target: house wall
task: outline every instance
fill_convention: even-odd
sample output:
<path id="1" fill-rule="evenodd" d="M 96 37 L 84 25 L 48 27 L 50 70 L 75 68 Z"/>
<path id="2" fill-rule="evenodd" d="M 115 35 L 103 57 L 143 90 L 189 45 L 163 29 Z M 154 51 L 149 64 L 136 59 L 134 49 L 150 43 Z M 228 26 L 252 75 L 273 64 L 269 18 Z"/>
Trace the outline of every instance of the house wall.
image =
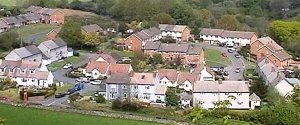
<path id="1" fill-rule="evenodd" d="M 205 41 L 219 41 L 221 43 L 227 43 L 229 45 L 233 45 L 233 43 L 235 43 L 239 45 L 239 46 L 243 46 L 250 45 L 252 39 L 253 40 L 258 39 L 256 38 L 258 37 L 254 36 L 250 39 L 238 38 L 233 38 L 225 37 L 210 35 L 200 35 L 200 39 L 201 38 Z"/>
<path id="2" fill-rule="evenodd" d="M 104 74 L 100 72 L 96 69 L 95 69 L 91 72 L 90 76 L 94 79 L 97 79 L 101 76 L 106 76 L 108 75 L 104 73 Z"/>
<path id="3" fill-rule="evenodd" d="M 63 46 L 52 50 L 48 49 L 47 47 L 42 44 L 41 43 L 38 47 L 39 49 L 44 51 L 44 53 L 48 53 L 46 54 L 50 55 L 51 58 L 49 59 L 50 61 L 51 62 L 59 60 L 65 57 L 67 57 L 68 53 L 67 48 L 67 46 Z"/>
<path id="4" fill-rule="evenodd" d="M 169 87 L 176 87 L 177 85 L 176 81 L 174 82 L 171 81 L 165 77 L 164 77 L 159 80 L 159 84 L 168 86 Z"/>
<path id="5" fill-rule="evenodd" d="M 126 46 L 128 46 L 128 49 L 132 51 L 142 51 L 142 47 L 143 41 L 142 41 L 138 38 L 136 37 L 138 36 L 132 35 L 128 37 L 125 41 Z"/>
<path id="6" fill-rule="evenodd" d="M 270 50 L 266 47 L 265 46 L 261 48 L 262 49 L 257 50 L 257 59 L 259 59 L 265 57 L 273 52 L 270 51 L 272 50 Z"/>
<path id="7" fill-rule="evenodd" d="M 160 103 L 164 104 L 165 102 L 165 95 L 161 95 L 155 94 L 154 99 L 155 103 L 159 103 L 160 102 Z M 159 100 L 160 100 L 160 101 L 159 101 Z"/>
<path id="8" fill-rule="evenodd" d="M 146 85 L 142 83 L 143 84 L 131 84 L 130 87 L 132 91 L 130 92 L 132 97 L 137 98 L 135 97 L 139 97 L 137 99 L 140 101 L 147 103 L 154 102 L 154 98 L 155 86 L 154 84 L 146 84 Z"/>
<path id="9" fill-rule="evenodd" d="M 56 11 L 51 15 L 50 16 L 51 23 L 55 23 L 64 24 L 64 20 L 65 20 L 64 14 L 60 11 Z"/>
<path id="10" fill-rule="evenodd" d="M 190 33 L 191 30 L 189 28 L 185 28 L 182 33 L 182 41 L 189 41 Z"/>
<path id="11" fill-rule="evenodd" d="M 193 87 L 192 85 L 194 85 L 192 83 L 187 80 L 184 82 L 184 83 L 179 85 L 180 90 L 181 89 L 184 89 L 186 91 L 191 91 Z"/>
<path id="12" fill-rule="evenodd" d="M 200 76 L 200 81 L 214 81 L 215 80 L 215 76 L 211 74 L 208 72 L 207 71 L 206 67 L 199 73 L 201 73 Z"/>
<path id="13" fill-rule="evenodd" d="M 229 100 L 230 101 L 232 105 L 228 107 L 231 109 L 248 109 L 250 108 L 249 101 L 249 93 L 193 93 L 193 106 L 199 105 L 200 106 L 205 109 L 211 109 L 215 107 L 214 103 L 218 102 L 219 101 Z M 230 99 L 232 98 L 227 97 L 231 95 L 237 98 L 234 100 Z"/>
<path id="14" fill-rule="evenodd" d="M 252 43 L 250 47 L 250 53 L 256 55 L 258 55 L 258 51 L 257 50 L 264 45 L 259 41 L 257 39 L 257 41 Z"/>
<path id="15" fill-rule="evenodd" d="M 275 88 L 281 96 L 285 96 L 290 95 L 294 92 L 292 92 L 294 87 L 287 82 L 286 80 L 283 80 L 279 82 L 275 87 Z"/>
<path id="16" fill-rule="evenodd" d="M 11 60 L 15 61 L 22 60 L 22 58 L 18 57 L 20 56 L 13 52 L 9 53 L 5 58 L 5 60 Z M 37 55 L 33 55 L 28 57 L 23 58 L 23 60 L 38 61 L 42 61 L 42 54 L 35 54 Z"/>
<path id="17" fill-rule="evenodd" d="M 126 99 L 125 96 L 125 94 L 127 98 L 131 96 L 130 93 L 130 85 L 128 83 L 118 84 L 111 83 L 107 83 L 106 86 L 106 98 L 109 100 L 113 100 L 118 98 L 122 99 L 120 100 Z"/>
<path id="18" fill-rule="evenodd" d="M 292 61 L 292 59 L 289 59 L 281 61 L 276 57 L 272 54 L 272 55 L 269 56 L 268 59 L 269 60 L 276 66 L 278 67 L 282 67 L 289 66 L 289 65 Z"/>
<path id="19" fill-rule="evenodd" d="M 257 107 L 261 106 L 261 101 L 250 101 L 250 106 L 251 104 L 250 109 L 254 110 L 256 106 Z"/>
<path id="20" fill-rule="evenodd" d="M 53 31 L 51 31 L 51 32 L 47 34 L 47 39 L 49 40 L 53 40 L 58 37 L 56 36 L 58 35 L 57 32 Z"/>

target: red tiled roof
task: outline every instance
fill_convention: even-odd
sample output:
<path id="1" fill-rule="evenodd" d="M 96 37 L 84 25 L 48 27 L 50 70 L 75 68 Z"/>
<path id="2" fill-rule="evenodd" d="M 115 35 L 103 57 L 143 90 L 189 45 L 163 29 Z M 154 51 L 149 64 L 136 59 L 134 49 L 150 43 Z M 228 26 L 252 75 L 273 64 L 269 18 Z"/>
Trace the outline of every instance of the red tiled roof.
<path id="1" fill-rule="evenodd" d="M 105 73 L 106 73 L 109 66 L 109 64 L 105 62 L 98 62 L 94 60 L 93 60 L 89 62 L 86 67 L 86 72 L 91 72 L 95 69 L 97 69 L 99 72 L 104 74 Z"/>
<path id="2" fill-rule="evenodd" d="M 190 83 L 194 83 L 196 81 L 197 77 L 197 75 L 195 74 L 193 74 L 189 72 L 181 72 L 178 76 L 178 80 L 177 83 L 179 84 L 183 84 L 187 79 Z"/>
<path id="3" fill-rule="evenodd" d="M 176 81 L 178 76 L 178 74 L 176 70 L 174 69 L 161 69 L 159 70 L 158 71 L 158 75 L 160 79 L 164 78 L 165 77 L 169 79 L 169 80 Z"/>
<path id="4" fill-rule="evenodd" d="M 108 69 L 109 73 L 113 74 L 114 73 L 129 73 L 131 69 L 131 65 L 129 64 L 110 64 L 109 69 L 109 71 Z"/>

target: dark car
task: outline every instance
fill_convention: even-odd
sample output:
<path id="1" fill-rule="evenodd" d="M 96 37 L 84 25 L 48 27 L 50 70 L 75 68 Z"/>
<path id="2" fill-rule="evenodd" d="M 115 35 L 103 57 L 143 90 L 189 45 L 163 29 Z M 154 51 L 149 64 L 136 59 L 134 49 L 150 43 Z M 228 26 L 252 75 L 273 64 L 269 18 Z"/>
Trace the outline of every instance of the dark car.
<path id="1" fill-rule="evenodd" d="M 236 59 L 237 58 L 238 58 L 242 57 L 238 54 L 235 54 Z"/>
<path id="2" fill-rule="evenodd" d="M 61 98 L 65 96 L 65 93 L 57 93 L 56 95 L 55 93 L 55 98 Z"/>
<path id="3" fill-rule="evenodd" d="M 74 89 L 70 89 L 64 93 L 67 95 L 69 95 L 74 93 L 75 92 L 77 91 Z"/>
<path id="4" fill-rule="evenodd" d="M 224 76 L 228 76 L 228 71 L 224 71 L 223 74 Z"/>
<path id="5" fill-rule="evenodd" d="M 230 53 L 233 53 L 233 50 L 232 49 L 228 49 L 229 54 Z"/>

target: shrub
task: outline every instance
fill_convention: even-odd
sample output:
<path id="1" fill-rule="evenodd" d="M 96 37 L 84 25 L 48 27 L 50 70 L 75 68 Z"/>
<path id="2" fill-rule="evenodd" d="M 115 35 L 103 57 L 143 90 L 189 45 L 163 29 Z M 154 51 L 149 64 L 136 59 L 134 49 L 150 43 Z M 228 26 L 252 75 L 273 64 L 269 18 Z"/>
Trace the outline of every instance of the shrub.
<path id="1" fill-rule="evenodd" d="M 69 98 L 71 101 L 75 101 L 80 98 L 81 98 L 81 95 L 78 93 L 76 93 L 71 95 L 70 94 Z"/>
<path id="2" fill-rule="evenodd" d="M 55 90 L 49 90 L 45 95 L 44 94 L 45 98 L 49 97 L 55 94 Z"/>
<path id="3" fill-rule="evenodd" d="M 103 95 L 100 95 L 96 97 L 95 98 L 96 103 L 104 103 L 105 101 L 105 97 L 104 99 Z"/>
<path id="4" fill-rule="evenodd" d="M 124 101 L 122 103 L 121 109 L 124 111 L 137 111 L 143 107 L 139 104 L 139 103 L 128 100 Z"/>
<path id="5" fill-rule="evenodd" d="M 121 109 L 122 105 L 122 103 L 120 99 L 117 99 L 113 101 L 112 104 L 112 109 Z"/>
<path id="6" fill-rule="evenodd" d="M 74 52 L 73 56 L 75 56 L 79 57 L 80 55 L 80 53 L 76 52 Z"/>

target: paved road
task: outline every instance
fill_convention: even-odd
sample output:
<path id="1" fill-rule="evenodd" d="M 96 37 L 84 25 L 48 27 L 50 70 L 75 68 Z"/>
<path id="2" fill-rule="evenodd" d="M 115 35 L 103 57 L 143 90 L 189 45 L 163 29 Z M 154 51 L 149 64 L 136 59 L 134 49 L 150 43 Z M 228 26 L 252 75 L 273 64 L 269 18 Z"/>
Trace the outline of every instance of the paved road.
<path id="1" fill-rule="evenodd" d="M 227 48 L 223 47 L 213 46 L 207 45 L 209 44 L 204 44 L 204 47 L 207 48 L 215 49 L 223 53 L 226 53 L 231 62 L 232 63 L 228 65 L 223 69 L 226 71 L 228 71 L 229 77 L 228 75 L 228 80 L 241 80 L 245 79 L 243 77 L 243 73 L 246 68 L 247 64 L 244 63 L 246 62 L 245 58 L 241 57 L 242 58 L 236 58 L 234 55 L 238 53 L 235 51 L 232 53 L 228 53 Z M 240 73 L 237 73 L 235 72 L 236 68 L 240 68 L 241 69 Z"/>
<path id="2" fill-rule="evenodd" d="M 54 72 L 53 71 L 54 79 L 55 81 L 64 82 L 62 83 L 67 83 L 76 84 L 76 83 L 75 79 L 67 77 L 65 74 L 72 69 L 60 69 Z M 42 105 L 51 106 L 49 105 L 60 106 L 67 106 L 69 105 L 65 105 L 68 98 L 68 96 L 65 96 L 65 97 L 57 99 L 57 98 L 52 97 L 48 99 L 43 102 L 42 101 Z M 77 62 L 73 64 L 74 68 L 75 68 L 79 67 L 88 63 L 89 59 L 89 57 L 97 56 L 96 54 L 92 53 L 80 53 L 83 57 L 84 55 L 84 60 Z M 84 89 L 78 92 L 81 94 L 93 91 L 95 91 L 99 90 L 99 86 L 95 85 L 88 84 L 84 84 Z M 62 104 L 63 103 L 65 104 Z"/>

